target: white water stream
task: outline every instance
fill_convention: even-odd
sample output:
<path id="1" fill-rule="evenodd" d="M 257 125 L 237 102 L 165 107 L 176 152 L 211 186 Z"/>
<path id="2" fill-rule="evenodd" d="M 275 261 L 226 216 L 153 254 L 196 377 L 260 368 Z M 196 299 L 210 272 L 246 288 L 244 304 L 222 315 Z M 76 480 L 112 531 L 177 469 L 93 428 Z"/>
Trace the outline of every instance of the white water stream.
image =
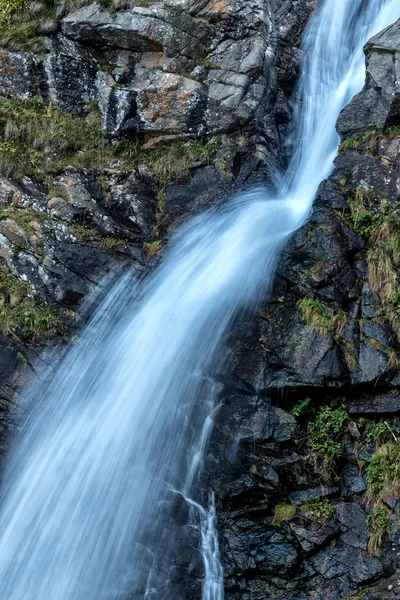
<path id="1" fill-rule="evenodd" d="M 215 525 L 216 518 L 213 495 L 207 510 L 190 499 L 212 425 L 212 413 L 218 390 L 206 377 L 207 369 L 217 359 L 219 343 L 240 308 L 250 304 L 270 287 L 278 254 L 287 239 L 307 218 L 319 183 L 330 173 L 338 142 L 334 124 L 340 110 L 362 86 L 364 79 L 363 45 L 371 35 L 400 17 L 399 0 L 326 0 L 309 27 L 304 43 L 304 63 L 293 133 L 298 148 L 274 200 L 261 189 L 245 192 L 221 209 L 194 218 L 177 232 L 160 268 L 142 288 L 139 298 L 133 304 L 131 277 L 122 278 L 99 309 L 75 348 L 70 352 L 45 389 L 41 389 L 9 459 L 0 500 L 0 600 L 107 600 L 116 598 L 155 599 L 168 598 L 168 586 L 174 582 L 171 506 L 178 496 L 187 498 L 187 504 L 198 513 L 204 567 L 203 600 L 223 600 L 223 582 Z"/>

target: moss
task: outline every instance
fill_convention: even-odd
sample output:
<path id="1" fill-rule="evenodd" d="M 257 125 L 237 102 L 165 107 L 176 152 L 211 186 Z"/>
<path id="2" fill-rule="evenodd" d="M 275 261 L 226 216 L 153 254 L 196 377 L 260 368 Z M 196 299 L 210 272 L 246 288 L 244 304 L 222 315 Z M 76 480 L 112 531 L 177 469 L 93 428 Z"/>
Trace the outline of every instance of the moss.
<path id="1" fill-rule="evenodd" d="M 22 281 L 2 266 L 0 270 L 0 334 L 7 337 L 19 337 L 19 335 L 32 339 L 44 340 L 56 333 L 64 334 L 64 329 L 63 324 L 51 308 L 39 303 L 32 298 L 32 289 L 29 284 Z"/>
<path id="2" fill-rule="evenodd" d="M 347 340 L 341 338 L 341 342 L 343 346 L 344 350 L 345 358 L 347 365 L 351 368 L 356 369 L 358 366 L 358 362 L 357 358 L 355 354 L 355 350 L 353 344 Z"/>
<path id="3" fill-rule="evenodd" d="M 277 505 L 275 509 L 275 513 L 271 524 L 275 527 L 280 527 L 286 522 L 291 520 L 295 516 L 296 512 L 296 508 L 294 505 L 286 503 L 288 504 L 281 504 Z"/>
<path id="4" fill-rule="evenodd" d="M 306 325 L 316 330 L 319 334 L 323 335 L 330 334 L 334 336 L 340 335 L 346 322 L 346 317 L 345 313 L 341 311 L 334 314 L 328 314 L 324 310 L 319 302 L 311 298 L 302 298 L 297 305 L 301 315 Z"/>
<path id="5" fill-rule="evenodd" d="M 370 535 L 368 545 L 368 551 L 372 556 L 376 556 L 382 545 L 385 538 L 391 531 L 393 527 L 393 520 L 390 511 L 385 507 L 381 506 L 375 508 L 367 520 L 370 531 Z"/>
<path id="6" fill-rule="evenodd" d="M 315 518 L 322 519 L 329 519 L 333 515 L 334 511 L 333 507 L 327 498 L 317 498 L 308 502 L 307 502 L 301 506 L 301 511 Z"/>

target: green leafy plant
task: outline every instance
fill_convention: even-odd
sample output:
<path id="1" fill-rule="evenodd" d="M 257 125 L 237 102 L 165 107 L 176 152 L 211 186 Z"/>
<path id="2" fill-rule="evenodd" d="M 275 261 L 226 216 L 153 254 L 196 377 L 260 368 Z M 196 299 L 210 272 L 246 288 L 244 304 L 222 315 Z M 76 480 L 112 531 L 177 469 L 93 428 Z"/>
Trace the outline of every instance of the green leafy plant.
<path id="1" fill-rule="evenodd" d="M 323 455 L 324 465 L 324 470 L 327 476 L 334 471 L 334 466 L 336 458 L 341 454 L 342 446 L 341 439 L 345 431 L 345 427 L 348 421 L 349 417 L 346 407 L 342 405 L 336 408 L 329 406 L 324 406 L 320 408 L 313 419 L 308 422 L 308 438 L 312 452 Z"/>
<path id="2" fill-rule="evenodd" d="M 296 404 L 291 411 L 292 416 L 298 417 L 302 415 L 302 414 L 306 414 L 310 412 L 312 406 L 312 402 L 310 398 L 307 397 Z"/>
<path id="3" fill-rule="evenodd" d="M 307 502 L 301 506 L 301 511 L 315 518 L 322 519 L 328 519 L 334 514 L 334 509 L 330 502 L 327 498 L 317 498 Z"/>

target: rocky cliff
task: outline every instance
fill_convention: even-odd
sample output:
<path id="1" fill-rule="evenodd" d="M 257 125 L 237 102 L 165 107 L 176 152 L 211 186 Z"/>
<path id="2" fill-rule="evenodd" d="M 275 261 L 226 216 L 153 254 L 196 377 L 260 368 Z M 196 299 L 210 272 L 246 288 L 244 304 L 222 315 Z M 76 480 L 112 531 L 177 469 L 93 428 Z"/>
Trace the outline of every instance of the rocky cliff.
<path id="1" fill-rule="evenodd" d="M 113 281 L 129 267 L 140 277 L 159 262 L 171 230 L 190 215 L 223 201 L 235 191 L 258 182 L 273 186 L 274 171 L 287 163 L 286 128 L 300 63 L 299 43 L 316 0 L 171 0 L 111 2 L 11 3 L 9 12 L 0 9 L 1 62 L 0 67 L 0 377 L 3 429 L 8 428 L 8 408 L 29 376 L 41 376 L 62 353 Z M 371 40 L 366 46 L 367 74 L 365 88 L 340 115 L 337 126 L 343 142 L 332 175 L 320 187 L 310 220 L 293 236 L 280 261 L 274 290 L 256 313 L 248 314 L 225 341 L 224 351 L 233 365 L 229 372 L 212 374 L 223 384 L 222 402 L 204 469 L 204 485 L 216 489 L 227 599 L 293 600 L 362 598 L 395 600 L 400 594 L 398 511 L 400 494 L 399 446 L 400 434 L 399 322 L 400 214 L 400 103 L 399 73 L 400 21 Z M 196 582 L 185 596 L 199 594 Z"/>

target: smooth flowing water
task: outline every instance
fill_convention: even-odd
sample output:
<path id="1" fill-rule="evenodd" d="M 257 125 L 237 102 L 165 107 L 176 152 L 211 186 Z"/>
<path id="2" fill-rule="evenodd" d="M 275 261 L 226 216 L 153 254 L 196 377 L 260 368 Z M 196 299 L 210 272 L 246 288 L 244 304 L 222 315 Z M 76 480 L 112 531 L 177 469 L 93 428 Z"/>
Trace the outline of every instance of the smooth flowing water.
<path id="1" fill-rule="evenodd" d="M 363 44 L 371 35 L 400 17 L 399 0 L 326 0 L 308 28 L 304 44 L 304 63 L 292 133 L 297 149 L 275 199 L 269 198 L 261 188 L 242 194 L 221 209 L 194 218 L 177 232 L 160 266 L 133 301 L 132 277 L 128 274 L 115 287 L 95 315 L 76 347 L 70 352 L 47 386 L 34 396 L 33 409 L 11 453 L 0 500 L 0 598 L 6 600 L 96 600 L 120 598 L 163 598 L 176 577 L 174 536 L 176 500 L 184 498 L 191 512 L 197 513 L 204 567 L 203 600 L 223 600 L 223 582 L 215 525 L 216 518 L 213 495 L 207 508 L 191 498 L 211 429 L 218 387 L 206 373 L 217 362 L 220 342 L 240 308 L 251 304 L 270 287 L 278 254 L 290 234 L 306 220 L 319 182 L 330 173 L 338 141 L 334 126 L 340 110 L 362 86 L 364 75 Z"/>

